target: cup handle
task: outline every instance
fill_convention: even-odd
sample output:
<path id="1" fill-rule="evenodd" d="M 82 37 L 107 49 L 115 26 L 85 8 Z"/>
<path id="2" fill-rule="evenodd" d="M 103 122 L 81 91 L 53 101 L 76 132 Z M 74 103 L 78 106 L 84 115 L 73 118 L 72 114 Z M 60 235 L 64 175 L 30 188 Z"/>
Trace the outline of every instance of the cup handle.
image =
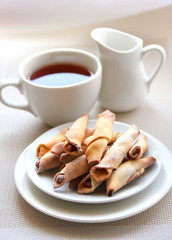
<path id="1" fill-rule="evenodd" d="M 148 53 L 152 51 L 156 51 L 159 55 L 160 56 L 160 60 L 155 69 L 150 75 L 147 80 L 148 90 L 149 90 L 150 85 L 152 81 L 155 77 L 159 71 L 165 61 L 166 57 L 166 53 L 163 47 L 159 45 L 155 44 L 152 44 L 147 46 L 142 49 L 142 58 Z"/>
<path id="2" fill-rule="evenodd" d="M 5 98 L 2 93 L 3 89 L 9 86 L 12 86 L 18 89 L 21 94 L 23 94 L 22 91 L 21 85 L 18 80 L 14 79 L 5 79 L 0 81 L 0 101 L 5 105 L 9 107 L 15 108 L 27 111 L 31 113 L 36 116 L 35 113 L 34 113 L 29 105 L 29 103 L 23 104 L 22 103 L 20 104 L 10 101 Z"/>

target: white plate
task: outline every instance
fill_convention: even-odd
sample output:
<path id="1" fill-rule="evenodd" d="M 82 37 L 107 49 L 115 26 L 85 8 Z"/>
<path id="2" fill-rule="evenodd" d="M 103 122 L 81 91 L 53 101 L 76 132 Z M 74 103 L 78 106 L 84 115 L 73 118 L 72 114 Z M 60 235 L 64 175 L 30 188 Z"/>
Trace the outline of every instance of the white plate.
<path id="1" fill-rule="evenodd" d="M 154 165 L 147 169 L 143 175 L 137 179 L 116 192 L 113 196 L 109 197 L 106 194 L 105 187 L 100 187 L 94 192 L 90 194 L 84 195 L 79 194 L 74 190 L 70 190 L 67 183 L 61 187 L 55 190 L 53 188 L 53 178 L 56 172 L 54 170 L 46 172 L 41 174 L 37 174 L 35 164 L 37 162 L 36 151 L 38 144 L 51 137 L 67 127 L 68 127 L 73 123 L 67 123 L 54 128 L 48 131 L 42 135 L 31 144 L 27 152 L 26 157 L 26 171 L 31 181 L 36 186 L 41 190 L 50 195 L 57 198 L 69 201 L 83 203 L 104 203 L 111 202 L 123 199 L 131 196 L 141 191 L 150 185 L 157 176 L 160 170 L 161 166 L 161 160 L 158 153 L 158 148 L 152 139 L 150 135 L 144 132 L 148 139 L 149 149 L 146 155 L 154 156 L 157 160 Z M 115 122 L 114 127 L 115 130 L 122 132 L 126 131 L 129 127 L 129 125 L 119 122 Z M 96 120 L 90 120 L 88 127 L 95 127 Z"/>
<path id="2" fill-rule="evenodd" d="M 25 200 L 27 202 L 32 206 L 41 212 L 59 219 L 75 222 L 96 223 L 114 221 L 130 217 L 142 212 L 151 207 L 162 199 L 167 193 L 170 189 L 172 185 L 172 155 L 164 145 L 153 137 L 153 141 L 158 147 L 159 154 L 162 162 L 162 166 L 159 174 L 155 181 L 148 187 L 144 190 L 137 194 L 131 197 L 118 201 L 109 203 L 97 204 L 83 204 L 65 201 L 55 198 L 39 190 L 29 179 L 26 173 L 25 166 L 25 158 L 28 150 L 24 151 L 19 158 L 16 163 L 14 176 L 16 185 L 19 192 Z"/>

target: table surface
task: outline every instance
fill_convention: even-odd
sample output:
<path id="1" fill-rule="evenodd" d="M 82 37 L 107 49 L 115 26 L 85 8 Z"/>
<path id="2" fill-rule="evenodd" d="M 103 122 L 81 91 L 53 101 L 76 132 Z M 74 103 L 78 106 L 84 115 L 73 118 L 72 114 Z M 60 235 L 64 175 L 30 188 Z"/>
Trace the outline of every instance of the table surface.
<path id="1" fill-rule="evenodd" d="M 16 162 L 23 150 L 40 135 L 51 128 L 40 121 L 40 120 L 29 113 L 24 111 L 9 108 L 0 103 L 0 161 L 1 165 L 0 172 L 0 182 L 1 186 L 0 197 L 0 214 L 1 218 L 0 227 L 0 239 L 84 239 L 171 239 L 172 233 L 172 209 L 171 205 L 172 199 L 172 190 L 170 190 L 164 198 L 156 204 L 147 210 L 134 216 L 121 220 L 104 223 L 78 223 L 70 222 L 54 218 L 38 211 L 28 204 L 19 194 L 15 185 L 14 176 L 14 170 Z M 161 141 L 172 152 L 172 86 L 171 76 L 172 76 L 171 64 L 172 54 L 171 33 L 167 35 L 156 34 L 156 36 L 145 37 L 145 41 L 161 44 L 166 50 L 167 54 L 167 59 L 165 64 L 154 81 L 151 86 L 150 92 L 141 106 L 132 112 L 116 114 L 116 120 L 125 123 L 134 123 L 141 129 L 149 133 Z M 94 52 L 94 48 L 91 42 L 83 42 L 80 46 L 78 41 L 74 40 L 69 43 L 66 38 L 61 37 L 56 42 L 58 34 L 50 36 L 51 38 L 42 35 L 38 37 L 28 36 L 27 37 L 4 35 L 0 42 L 1 55 L 0 56 L 1 78 L 12 77 L 17 77 L 17 68 L 21 60 L 26 56 L 36 51 L 48 48 L 66 46 L 77 47 Z M 22 98 L 15 89 L 9 88 L 4 94 L 20 101 Z M 90 114 L 90 118 L 96 118 L 97 114 L 103 110 L 101 106 L 97 102 Z M 149 60 L 152 66 L 156 57 L 152 56 Z M 120 29 L 124 28 L 122 21 Z M 112 21 L 108 26 L 113 26 Z"/>

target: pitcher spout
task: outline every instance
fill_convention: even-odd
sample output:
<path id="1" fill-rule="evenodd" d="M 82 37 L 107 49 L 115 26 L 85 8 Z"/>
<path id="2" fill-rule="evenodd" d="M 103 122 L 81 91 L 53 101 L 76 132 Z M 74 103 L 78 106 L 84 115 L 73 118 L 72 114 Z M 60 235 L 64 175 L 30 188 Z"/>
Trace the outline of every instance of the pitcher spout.
<path id="1" fill-rule="evenodd" d="M 92 39 L 94 39 L 97 44 L 99 51 L 102 52 L 107 51 L 105 52 L 125 53 L 133 51 L 141 44 L 142 44 L 142 39 L 141 39 L 137 37 L 120 31 L 115 29 L 107 28 L 97 28 L 93 30 L 92 29 L 91 35 Z"/>

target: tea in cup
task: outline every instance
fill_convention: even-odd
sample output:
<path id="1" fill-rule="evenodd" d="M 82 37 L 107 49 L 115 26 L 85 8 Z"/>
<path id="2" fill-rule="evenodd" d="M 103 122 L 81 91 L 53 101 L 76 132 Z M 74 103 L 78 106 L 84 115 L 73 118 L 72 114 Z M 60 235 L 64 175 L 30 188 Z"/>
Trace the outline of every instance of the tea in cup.
<path id="1" fill-rule="evenodd" d="M 35 54 L 27 58 L 20 64 L 18 72 L 20 80 L 8 79 L 3 80 L 0 84 L 0 99 L 3 104 L 10 107 L 28 111 L 41 119 L 45 123 L 51 126 L 53 126 L 74 120 L 82 114 L 90 111 L 94 105 L 98 97 L 101 86 L 102 67 L 98 58 L 91 53 L 79 49 L 63 48 L 56 49 L 52 49 L 43 51 Z M 24 96 L 28 104 L 10 102 L 4 96 L 2 92 L 4 88 L 9 86 L 13 86 L 20 90 L 20 91 Z"/>

